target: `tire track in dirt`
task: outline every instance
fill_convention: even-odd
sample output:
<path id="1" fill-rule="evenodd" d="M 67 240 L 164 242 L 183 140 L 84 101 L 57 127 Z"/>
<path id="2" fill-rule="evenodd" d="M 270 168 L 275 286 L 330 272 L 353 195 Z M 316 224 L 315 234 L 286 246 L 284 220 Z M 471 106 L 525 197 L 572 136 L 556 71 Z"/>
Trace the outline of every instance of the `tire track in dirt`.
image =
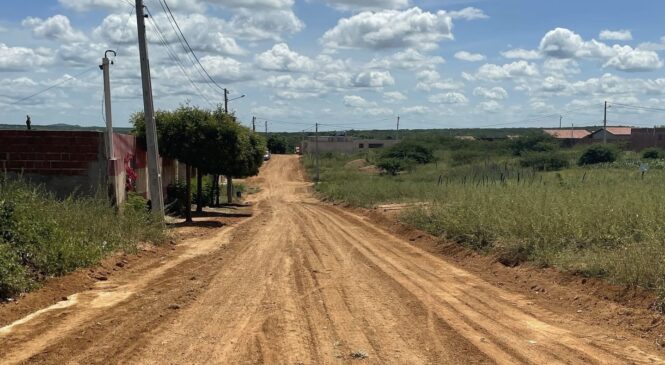
<path id="1" fill-rule="evenodd" d="M 319 364 L 356 363 L 353 353 L 369 356 L 362 363 L 377 364 L 522 364 L 641 364 L 662 363 L 662 359 L 641 349 L 653 349 L 640 339 L 612 340 L 612 329 L 560 317 L 507 290 L 495 287 L 478 277 L 412 245 L 354 213 L 318 202 L 309 191 L 296 157 L 275 155 L 257 178 L 262 190 L 253 197 L 257 213 L 250 220 L 201 240 L 188 240 L 186 254 L 129 282 L 107 282 L 95 290 L 77 294 L 72 301 L 23 319 L 10 328 L 0 330 L 0 363 L 89 364 Z M 167 308 L 171 302 L 180 303 L 175 310 Z"/>

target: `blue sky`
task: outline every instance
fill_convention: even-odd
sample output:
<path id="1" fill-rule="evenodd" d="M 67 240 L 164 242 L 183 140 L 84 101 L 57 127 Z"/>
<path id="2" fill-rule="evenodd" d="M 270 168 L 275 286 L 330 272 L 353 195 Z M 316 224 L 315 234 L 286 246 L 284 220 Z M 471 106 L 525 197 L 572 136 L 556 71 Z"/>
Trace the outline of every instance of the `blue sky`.
<path id="1" fill-rule="evenodd" d="M 509 126 L 554 127 L 562 115 L 565 126 L 601 124 L 603 101 L 610 101 L 609 125 L 651 126 L 665 124 L 665 112 L 656 109 L 665 107 L 665 73 L 664 69 L 665 33 L 662 24 L 665 3 L 652 1 L 399 0 L 166 0 L 204 67 L 219 84 L 232 90 L 232 98 L 246 93 L 247 97 L 231 102 L 231 108 L 245 124 L 254 116 L 268 120 L 270 130 L 298 131 L 319 122 L 331 129 L 392 128 L 399 114 L 402 128 L 448 128 Z M 111 71 L 114 125 L 128 127 L 130 114 L 142 108 L 135 20 L 130 0 L 5 0 L 0 20 L 0 123 L 22 123 L 30 113 L 34 124 L 64 123 L 103 126 L 101 72 L 96 68 L 106 48 L 119 51 Z M 169 109 L 185 103 L 207 107 L 222 101 L 221 91 L 205 78 L 182 48 L 158 0 L 144 0 L 154 18 L 147 21 L 156 108 Z M 16 101 L 58 83 L 57 87 L 23 101 Z M 168 47 L 161 44 L 158 29 L 162 32 Z"/>

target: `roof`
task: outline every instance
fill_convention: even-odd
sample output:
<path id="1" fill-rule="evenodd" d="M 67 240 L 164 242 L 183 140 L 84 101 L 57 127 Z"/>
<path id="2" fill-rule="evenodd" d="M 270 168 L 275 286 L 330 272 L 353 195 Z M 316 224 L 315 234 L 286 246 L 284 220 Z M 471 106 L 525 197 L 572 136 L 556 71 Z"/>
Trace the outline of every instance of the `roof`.
<path id="1" fill-rule="evenodd" d="M 607 132 L 614 135 L 619 136 L 630 136 L 632 132 L 632 128 L 630 127 L 607 127 Z M 603 130 L 602 128 L 598 130 L 592 133 L 596 133 L 601 131 Z"/>
<path id="2" fill-rule="evenodd" d="M 545 129 L 544 132 L 549 135 L 555 138 L 562 139 L 581 139 L 586 138 L 591 134 L 589 131 L 580 129 Z"/>

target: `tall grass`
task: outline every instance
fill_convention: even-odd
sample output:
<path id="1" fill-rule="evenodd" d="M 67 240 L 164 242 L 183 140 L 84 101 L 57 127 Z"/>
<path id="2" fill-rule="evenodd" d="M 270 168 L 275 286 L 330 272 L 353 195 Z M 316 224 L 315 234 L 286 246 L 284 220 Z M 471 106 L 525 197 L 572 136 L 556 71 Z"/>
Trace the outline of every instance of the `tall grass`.
<path id="1" fill-rule="evenodd" d="M 397 177 L 370 175 L 344 167 L 345 161 L 356 157 L 322 159 L 322 182 L 316 187 L 320 193 L 331 199 L 365 207 L 383 203 L 406 202 L 430 202 L 424 209 L 422 205 L 401 214 L 402 221 L 431 233 L 498 256 L 501 261 L 511 265 L 524 261 L 592 276 L 601 276 L 618 283 L 657 289 L 665 287 L 663 265 L 665 254 L 665 200 L 665 171 L 653 168 L 643 178 L 634 165 L 630 168 L 575 168 L 559 172 L 533 172 L 517 170 L 513 160 L 497 164 L 487 163 L 457 167 L 426 165 Z M 311 166 L 312 160 L 305 159 L 306 166 Z"/>
<path id="2" fill-rule="evenodd" d="M 93 265 L 106 255 L 119 250 L 133 250 L 138 242 L 145 241 L 158 242 L 166 238 L 162 223 L 153 220 L 148 212 L 141 207 L 125 209 L 121 215 L 102 197 L 72 197 L 62 200 L 57 199 L 41 187 L 32 185 L 23 181 L 11 180 L 0 177 L 0 298 L 7 297 L 29 290 L 45 278 L 64 274 L 78 268 Z"/>

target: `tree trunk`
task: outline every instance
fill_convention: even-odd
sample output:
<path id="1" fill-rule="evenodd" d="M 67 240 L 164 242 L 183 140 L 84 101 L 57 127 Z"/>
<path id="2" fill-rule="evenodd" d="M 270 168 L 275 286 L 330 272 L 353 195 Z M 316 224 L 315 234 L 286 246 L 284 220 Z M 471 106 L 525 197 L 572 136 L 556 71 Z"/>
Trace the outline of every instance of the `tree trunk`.
<path id="1" fill-rule="evenodd" d="M 201 169 L 197 169 L 197 209 L 197 213 L 202 213 L 203 211 L 203 175 Z"/>
<path id="2" fill-rule="evenodd" d="M 219 181 L 220 175 L 215 174 L 217 175 L 214 175 L 214 182 L 215 190 L 214 188 L 215 194 L 215 205 L 218 206 L 220 205 L 220 183 Z"/>
<path id="3" fill-rule="evenodd" d="M 234 194 L 233 187 L 233 180 L 231 176 L 228 176 L 226 177 L 227 181 L 227 202 L 228 204 L 232 204 L 233 202 L 233 192 Z"/>
<path id="4" fill-rule="evenodd" d="M 191 166 L 187 165 L 186 166 L 186 188 L 185 209 L 185 213 L 186 221 L 188 222 L 192 222 L 191 206 L 192 204 L 191 193 L 192 195 L 191 176 Z"/>

